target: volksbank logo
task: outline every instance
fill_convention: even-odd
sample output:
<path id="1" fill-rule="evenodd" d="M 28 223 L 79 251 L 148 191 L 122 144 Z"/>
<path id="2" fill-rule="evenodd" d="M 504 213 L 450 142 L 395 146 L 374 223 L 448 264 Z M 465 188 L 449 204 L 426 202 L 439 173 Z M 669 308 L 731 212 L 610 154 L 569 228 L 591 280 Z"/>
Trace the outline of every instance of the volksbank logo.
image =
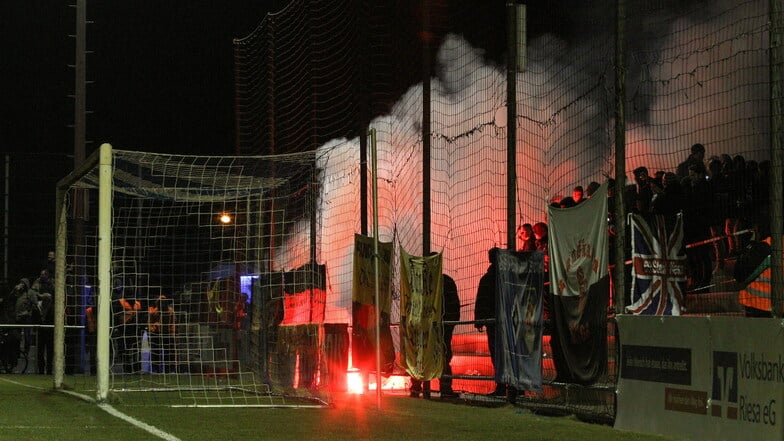
<path id="1" fill-rule="evenodd" d="M 711 415 L 717 417 L 725 417 L 729 419 L 737 420 L 738 416 L 738 356 L 736 352 L 713 351 L 713 368 L 711 400 Z"/>

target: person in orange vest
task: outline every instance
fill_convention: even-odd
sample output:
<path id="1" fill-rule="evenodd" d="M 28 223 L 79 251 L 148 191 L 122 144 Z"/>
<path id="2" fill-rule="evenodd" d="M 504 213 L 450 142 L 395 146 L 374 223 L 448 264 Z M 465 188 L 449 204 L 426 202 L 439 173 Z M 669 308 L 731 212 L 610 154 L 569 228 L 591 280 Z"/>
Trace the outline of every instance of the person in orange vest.
<path id="1" fill-rule="evenodd" d="M 85 313 L 86 337 L 86 351 L 89 353 L 90 375 L 96 375 L 97 367 L 96 363 L 97 341 L 97 306 L 90 305 L 86 308 Z"/>
<path id="2" fill-rule="evenodd" d="M 148 307 L 148 324 L 147 328 L 150 345 L 150 352 L 151 370 L 155 373 L 175 373 L 175 335 L 176 325 L 173 302 L 164 295 L 160 295 L 156 300 L 152 301 Z"/>
<path id="3" fill-rule="evenodd" d="M 738 280 L 746 286 L 739 291 L 738 298 L 739 303 L 744 307 L 747 316 L 754 317 L 772 317 L 771 290 L 772 271 L 771 268 L 771 255 L 769 251 L 767 257 L 762 260 L 754 271 L 744 280 Z M 768 245 L 768 251 L 772 241 L 770 236 L 761 241 Z"/>
<path id="4" fill-rule="evenodd" d="M 118 353 L 119 361 L 122 365 L 124 373 L 141 373 L 141 358 L 139 341 L 140 339 L 140 320 L 139 315 L 142 310 L 142 306 L 141 302 L 123 291 L 120 296 L 114 303 L 112 340 L 116 342 L 116 346 Z"/>
<path id="5" fill-rule="evenodd" d="M 238 295 L 234 307 L 234 330 L 242 330 L 244 327 L 244 320 L 247 315 L 246 308 L 248 295 L 244 293 L 240 293 L 239 297 Z"/>

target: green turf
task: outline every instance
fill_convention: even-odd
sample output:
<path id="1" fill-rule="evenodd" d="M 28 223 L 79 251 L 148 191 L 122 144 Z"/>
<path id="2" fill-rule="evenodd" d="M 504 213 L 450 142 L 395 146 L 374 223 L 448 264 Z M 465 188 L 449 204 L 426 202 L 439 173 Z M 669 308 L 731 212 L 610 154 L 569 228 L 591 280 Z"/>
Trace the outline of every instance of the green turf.
<path id="1" fill-rule="evenodd" d="M 449 402 L 384 395 L 379 410 L 375 394 L 361 396 L 351 395 L 336 397 L 331 407 L 319 409 L 305 408 L 178 408 L 129 404 L 128 400 L 113 400 L 112 408 L 182 440 L 218 441 L 235 440 L 440 440 L 560 440 L 653 441 L 668 438 L 618 431 L 609 426 L 582 422 L 571 416 L 557 417 L 536 415 L 529 410 L 509 405 L 494 407 L 470 405 L 463 401 Z M 151 434 L 107 413 L 96 405 L 52 389 L 51 378 L 31 375 L 2 375 L 0 382 L 0 440 L 80 440 L 155 440 Z"/>

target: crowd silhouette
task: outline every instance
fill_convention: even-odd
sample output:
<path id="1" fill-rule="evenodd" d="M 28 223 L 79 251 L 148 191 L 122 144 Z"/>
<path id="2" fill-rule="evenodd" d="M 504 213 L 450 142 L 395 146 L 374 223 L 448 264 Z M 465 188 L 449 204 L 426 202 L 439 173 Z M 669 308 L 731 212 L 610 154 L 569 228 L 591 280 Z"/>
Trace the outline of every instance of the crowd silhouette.
<path id="1" fill-rule="evenodd" d="M 682 213 L 684 228 L 684 244 L 689 245 L 686 252 L 690 269 L 688 290 L 698 290 L 710 285 L 712 276 L 718 270 L 722 270 L 728 258 L 737 257 L 752 237 L 764 238 L 770 234 L 769 203 L 770 161 L 747 160 L 743 155 L 718 154 L 706 158 L 706 149 L 701 143 L 692 144 L 689 155 L 673 170 L 657 170 L 652 174 L 644 164 L 632 170 L 633 179 L 621 191 L 626 212 L 638 214 L 650 222 L 659 215 L 670 227 L 677 213 Z M 551 198 L 550 204 L 554 207 L 565 208 L 576 206 L 592 196 L 601 184 L 592 180 L 585 188 L 581 185 L 574 186 L 571 196 Z M 518 229 L 518 251 L 546 250 L 546 238 L 543 245 L 531 246 L 529 223 L 523 223 Z M 610 235 L 614 236 L 613 197 L 615 193 L 615 180 L 609 179 L 608 184 Z M 541 223 L 539 229 L 546 235 L 547 224 Z M 627 258 L 630 253 L 630 244 L 626 245 Z"/>

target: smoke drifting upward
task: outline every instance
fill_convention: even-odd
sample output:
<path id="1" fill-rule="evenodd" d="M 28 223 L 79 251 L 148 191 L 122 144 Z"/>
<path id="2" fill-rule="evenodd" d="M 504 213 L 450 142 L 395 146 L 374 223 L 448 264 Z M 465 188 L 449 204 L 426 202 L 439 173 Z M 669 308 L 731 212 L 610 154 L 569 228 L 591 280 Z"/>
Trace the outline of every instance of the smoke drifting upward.
<path id="1" fill-rule="evenodd" d="M 751 1 L 738 5 L 728 2 L 695 2 L 672 21 L 672 10 L 650 11 L 650 15 L 630 19 L 627 88 L 627 171 L 644 164 L 653 170 L 672 170 L 687 156 L 690 145 L 701 141 L 711 154 L 742 154 L 756 160 L 767 159 L 768 129 L 767 19 L 764 1 Z M 464 304 L 463 319 L 470 319 L 476 286 L 487 265 L 487 249 L 506 245 L 506 70 L 486 63 L 483 49 L 475 48 L 459 35 L 448 35 L 438 50 L 436 73 L 431 89 L 431 250 L 445 252 L 444 271 L 454 276 Z M 549 33 L 532 40 L 527 52 L 529 61 L 527 71 L 517 74 L 517 212 L 521 223 L 545 221 L 546 205 L 554 194 L 569 194 L 572 187 L 613 176 L 614 37 L 608 31 L 565 40 Z M 380 240 L 395 241 L 411 254 L 422 254 L 422 84 L 411 86 L 387 115 L 375 119 L 370 125 L 378 132 L 378 212 Z M 340 139 L 323 146 L 318 153 L 321 181 L 318 260 L 328 265 L 330 297 L 326 320 L 346 322 L 350 318 L 353 235 L 360 230 L 359 139 Z"/>
<path id="2" fill-rule="evenodd" d="M 689 147 L 698 141 L 706 146 L 708 156 L 725 153 L 745 155 L 746 159 L 763 160 L 769 158 L 769 82 L 767 1 L 722 1 L 707 3 L 688 14 L 670 22 L 655 52 L 638 51 L 632 60 L 639 62 L 638 77 L 630 79 L 628 89 L 632 113 L 627 131 L 627 169 L 639 165 L 645 165 L 654 170 L 671 170 L 687 156 Z M 639 105 L 650 101 L 648 106 Z"/>

